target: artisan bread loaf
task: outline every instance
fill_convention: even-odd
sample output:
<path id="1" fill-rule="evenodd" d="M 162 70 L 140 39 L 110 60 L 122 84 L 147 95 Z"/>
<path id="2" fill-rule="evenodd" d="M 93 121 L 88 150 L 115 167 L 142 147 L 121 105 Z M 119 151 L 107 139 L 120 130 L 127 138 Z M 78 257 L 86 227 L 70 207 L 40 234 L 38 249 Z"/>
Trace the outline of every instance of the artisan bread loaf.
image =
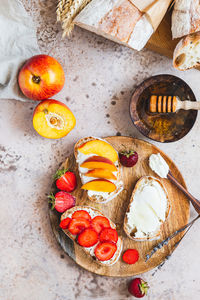
<path id="1" fill-rule="evenodd" d="M 189 35 L 182 39 L 180 41 L 177 45 L 174 51 L 173 60 L 173 64 L 175 68 L 182 71 L 196 67 L 200 65 L 200 32 L 198 32 L 191 35 Z"/>
<path id="2" fill-rule="evenodd" d="M 120 162 L 119 163 L 119 159 L 115 164 L 118 170 L 116 175 L 117 179 L 115 183 L 116 187 L 116 189 L 114 192 L 108 193 L 94 193 L 91 196 L 89 191 L 87 191 L 88 195 L 88 197 L 91 201 L 99 203 L 104 203 L 108 202 L 116 197 L 123 189 L 123 183 L 121 179 L 122 174 L 122 170 Z M 95 137 L 86 137 L 81 139 L 75 144 L 74 149 L 74 155 L 76 159 L 79 169 L 79 174 L 82 182 L 84 185 L 84 175 L 81 171 L 80 173 L 80 162 L 82 162 L 82 157 L 80 161 L 79 155 L 79 151 L 78 150 L 81 146 L 87 142 L 94 140 L 102 140 L 107 143 L 109 144 L 108 142 L 102 139 Z"/>
<path id="3" fill-rule="evenodd" d="M 199 0 L 175 0 L 174 9 L 173 8 L 172 19 L 172 35 L 173 39 L 175 38 L 179 38 L 192 33 L 200 31 L 200 4 Z"/>
<path id="4" fill-rule="evenodd" d="M 128 237 L 133 240 L 138 241 L 153 240 L 158 238 L 160 234 L 162 225 L 168 216 L 170 209 L 170 203 L 167 192 L 164 186 L 159 179 L 149 176 L 144 176 L 138 180 L 133 191 L 127 211 L 124 220 L 124 230 Z"/>
<path id="5" fill-rule="evenodd" d="M 76 17 L 74 20 L 74 23 L 79 26 L 111 40 L 137 50 L 141 50 L 145 45 L 151 36 L 153 32 L 153 28 L 150 22 L 145 15 L 128 0 L 92 0 Z"/>
<path id="6" fill-rule="evenodd" d="M 80 246 L 82 250 L 92 257 L 97 263 L 103 265 L 110 266 L 116 263 L 118 260 L 120 256 L 122 250 L 123 244 L 121 237 L 118 236 L 118 240 L 116 244 L 117 248 L 117 249 L 113 257 L 109 260 L 105 261 L 101 261 L 97 259 L 94 253 L 94 250 L 97 245 L 97 244 L 94 246 L 89 248 L 83 247 Z M 101 212 L 96 209 L 92 207 L 86 206 L 76 206 L 70 209 L 69 209 L 61 215 L 61 221 L 68 217 L 71 218 L 72 214 L 77 211 L 81 210 L 85 210 L 86 211 L 90 214 L 91 218 L 93 218 L 97 216 L 104 216 Z M 76 235 L 71 234 L 68 229 L 62 229 L 67 236 L 71 239 L 76 242 Z M 116 225 L 108 218 L 107 219 L 109 220 L 111 228 L 116 229 Z"/>

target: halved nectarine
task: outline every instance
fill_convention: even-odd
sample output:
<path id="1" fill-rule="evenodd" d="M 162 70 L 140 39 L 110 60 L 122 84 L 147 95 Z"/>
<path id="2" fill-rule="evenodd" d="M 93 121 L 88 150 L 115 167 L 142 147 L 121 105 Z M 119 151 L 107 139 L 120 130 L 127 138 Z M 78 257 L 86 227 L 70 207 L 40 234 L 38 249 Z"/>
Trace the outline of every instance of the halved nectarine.
<path id="1" fill-rule="evenodd" d="M 92 169 L 94 170 L 89 170 L 88 172 L 84 174 L 84 176 L 98 178 L 109 179 L 113 180 L 117 180 L 116 176 L 110 171 L 105 169 Z"/>
<path id="2" fill-rule="evenodd" d="M 76 123 L 76 119 L 71 111 L 66 105 L 59 101 L 50 99 L 51 100 L 47 100 L 43 101 L 37 105 L 33 114 L 33 126 L 34 128 L 41 136 L 52 139 L 57 139 L 66 136 L 74 127 Z"/>
<path id="3" fill-rule="evenodd" d="M 116 188 L 115 184 L 108 180 L 104 179 L 96 179 L 89 182 L 88 182 L 81 187 L 81 189 L 94 191 L 99 192 L 109 192 L 107 193 L 113 192 L 117 189 Z"/>
<path id="4" fill-rule="evenodd" d="M 91 154 L 95 154 L 109 159 L 113 162 L 116 162 L 118 159 L 118 154 L 116 150 L 108 143 L 104 141 L 95 139 L 97 140 L 95 140 L 89 141 L 81 145 L 78 149 L 80 152 L 86 155 Z"/>
<path id="5" fill-rule="evenodd" d="M 117 169 L 113 162 L 109 159 L 104 157 L 98 156 L 92 156 L 85 160 L 85 161 L 79 166 L 83 168 L 94 169 L 99 169 L 97 168 L 106 169 L 112 171 L 112 172 L 117 171 Z"/>

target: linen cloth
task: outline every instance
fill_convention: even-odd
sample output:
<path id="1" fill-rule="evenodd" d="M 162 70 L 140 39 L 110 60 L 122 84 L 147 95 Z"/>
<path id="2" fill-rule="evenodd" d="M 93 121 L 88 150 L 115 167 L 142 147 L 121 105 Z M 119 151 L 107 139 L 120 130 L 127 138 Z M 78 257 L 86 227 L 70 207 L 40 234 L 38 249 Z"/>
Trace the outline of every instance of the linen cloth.
<path id="1" fill-rule="evenodd" d="M 17 80 L 17 76 L 20 68 L 26 60 L 32 56 L 40 53 L 39 48 L 37 42 L 36 33 L 31 17 L 27 13 L 22 3 L 18 0 L 0 0 L 0 99 L 14 99 L 24 101 L 28 100 L 21 92 L 18 85 Z"/>

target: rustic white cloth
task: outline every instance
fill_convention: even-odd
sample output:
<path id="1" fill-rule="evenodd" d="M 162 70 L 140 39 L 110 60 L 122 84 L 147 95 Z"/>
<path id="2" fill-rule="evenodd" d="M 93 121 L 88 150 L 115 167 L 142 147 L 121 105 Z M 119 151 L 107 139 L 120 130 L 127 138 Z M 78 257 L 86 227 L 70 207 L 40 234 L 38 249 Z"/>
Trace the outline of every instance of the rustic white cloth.
<path id="1" fill-rule="evenodd" d="M 24 101 L 28 99 L 20 92 L 17 81 L 17 76 L 19 69 L 28 58 L 39 53 L 39 48 L 37 43 L 36 34 L 33 23 L 30 17 L 25 10 L 22 3 L 18 0 L 0 0 L 0 98 L 7 99 L 14 99 Z"/>

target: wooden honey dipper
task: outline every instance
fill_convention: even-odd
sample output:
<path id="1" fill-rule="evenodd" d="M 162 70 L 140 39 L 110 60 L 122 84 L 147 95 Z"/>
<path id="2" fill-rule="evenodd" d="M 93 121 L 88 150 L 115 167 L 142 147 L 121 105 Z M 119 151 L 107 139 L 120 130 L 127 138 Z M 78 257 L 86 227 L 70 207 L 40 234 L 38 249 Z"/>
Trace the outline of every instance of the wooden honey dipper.
<path id="1" fill-rule="evenodd" d="M 200 102 L 189 101 L 187 100 L 183 101 L 182 102 L 178 96 L 165 96 L 157 95 L 153 95 L 150 97 L 149 106 L 149 111 L 152 113 L 173 113 L 181 109 L 185 110 L 189 110 L 191 109 L 196 110 L 200 110 Z"/>

